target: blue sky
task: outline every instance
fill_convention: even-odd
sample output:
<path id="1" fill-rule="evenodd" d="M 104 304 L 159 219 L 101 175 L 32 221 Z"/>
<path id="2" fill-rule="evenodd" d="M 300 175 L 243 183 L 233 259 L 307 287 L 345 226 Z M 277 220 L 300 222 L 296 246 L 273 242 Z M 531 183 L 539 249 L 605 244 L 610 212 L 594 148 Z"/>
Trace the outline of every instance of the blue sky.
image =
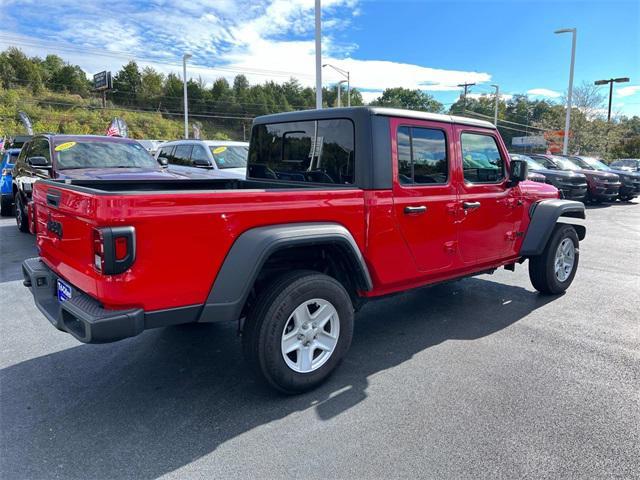
<path id="1" fill-rule="evenodd" d="M 476 82 L 472 95 L 492 92 L 490 84 L 497 83 L 504 94 L 526 93 L 532 98 L 547 98 L 558 101 L 567 88 L 571 35 L 553 35 L 554 29 L 572 27 L 578 28 L 575 83 L 619 76 L 631 77 L 631 83 L 617 85 L 613 101 L 613 112 L 640 116 L 640 1 L 631 1 L 453 1 L 416 0 L 412 1 L 323 0 L 323 60 L 351 71 L 352 85 L 364 90 L 366 99 L 374 98 L 382 89 L 394 86 L 424 89 L 447 105 L 459 96 L 458 82 Z M 165 72 L 179 72 L 182 53 L 188 50 L 194 54 L 188 71 L 208 82 L 220 76 L 231 77 L 243 71 L 252 83 L 267 80 L 283 81 L 293 75 L 306 85 L 314 84 L 313 0 L 174 0 L 134 1 L 112 0 L 108 3 L 71 0 L 3 0 L 0 9 L 3 25 L 0 34 L 0 49 L 14 44 L 34 56 L 52 52 L 82 66 L 89 74 L 105 69 L 116 70 L 131 58 Z M 338 75 L 326 69 L 323 80 L 326 85 L 339 80 Z"/>

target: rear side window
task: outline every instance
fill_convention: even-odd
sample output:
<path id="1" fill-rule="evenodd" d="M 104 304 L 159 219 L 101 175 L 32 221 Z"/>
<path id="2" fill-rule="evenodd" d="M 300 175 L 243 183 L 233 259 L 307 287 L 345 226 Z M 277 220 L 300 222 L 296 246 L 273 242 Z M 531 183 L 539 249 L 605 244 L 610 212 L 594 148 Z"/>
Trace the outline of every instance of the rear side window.
<path id="1" fill-rule="evenodd" d="M 463 165 L 464 177 L 465 181 L 471 183 L 499 183 L 504 177 L 504 163 L 500 154 L 497 143 L 494 137 L 482 134 L 465 132 L 461 134 L 461 141 Z"/>
<path id="2" fill-rule="evenodd" d="M 192 145 L 178 145 L 175 150 L 172 161 L 169 162 L 177 165 L 190 166 L 192 165 L 191 158 Z"/>
<path id="3" fill-rule="evenodd" d="M 167 146 L 169 147 L 164 147 L 160 149 L 158 156 L 159 157 L 163 157 L 167 159 L 169 163 L 173 163 L 173 157 L 172 153 L 175 148 L 174 146 Z"/>
<path id="4" fill-rule="evenodd" d="M 403 126 L 398 129 L 398 175 L 400 184 L 422 184 L 426 185 L 445 184 L 448 179 L 448 165 L 445 134 L 442 130 Z"/>
<path id="5" fill-rule="evenodd" d="M 327 184 L 350 185 L 354 183 L 354 130 L 353 123 L 346 119 L 325 120 L 256 125 L 253 130 L 249 156 L 248 177 L 289 181 Z"/>

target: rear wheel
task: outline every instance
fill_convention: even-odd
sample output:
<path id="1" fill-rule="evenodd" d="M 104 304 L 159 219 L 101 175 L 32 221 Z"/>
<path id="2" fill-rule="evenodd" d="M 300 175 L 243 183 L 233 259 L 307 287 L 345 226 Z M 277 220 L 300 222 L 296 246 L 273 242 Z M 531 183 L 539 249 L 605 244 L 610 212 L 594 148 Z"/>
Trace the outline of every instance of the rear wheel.
<path id="1" fill-rule="evenodd" d="M 551 294 L 558 294 L 564 292 L 571 284 L 576 273 L 579 260 L 579 241 L 575 229 L 569 225 L 563 224 L 557 224 L 542 254 L 529 260 L 529 275 L 534 288 L 542 293 Z"/>
<path id="2" fill-rule="evenodd" d="M 313 271 L 298 271 L 283 275 L 260 295 L 243 328 L 243 348 L 245 356 L 259 376 L 270 385 L 282 392 L 290 394 L 303 392 L 314 388 L 323 382 L 338 365 L 350 347 L 353 330 L 353 307 L 349 295 L 341 284 L 333 278 Z"/>
<path id="3" fill-rule="evenodd" d="M 3 196 L 2 195 L 0 202 L 0 216 L 9 217 L 13 215 L 13 203 L 11 197 Z"/>
<path id="4" fill-rule="evenodd" d="M 28 219 L 26 210 L 23 204 L 20 193 L 16 193 L 15 198 L 15 214 L 17 225 L 20 231 L 25 232 L 29 231 Z"/>

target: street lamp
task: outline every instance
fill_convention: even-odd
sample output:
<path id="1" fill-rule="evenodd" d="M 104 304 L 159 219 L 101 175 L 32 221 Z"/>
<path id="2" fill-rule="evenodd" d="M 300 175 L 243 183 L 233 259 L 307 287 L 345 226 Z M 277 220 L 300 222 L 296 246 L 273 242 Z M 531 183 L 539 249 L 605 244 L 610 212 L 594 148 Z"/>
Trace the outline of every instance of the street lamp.
<path id="1" fill-rule="evenodd" d="M 566 155 L 568 151 L 568 146 L 570 123 L 572 100 L 573 78 L 574 74 L 575 54 L 576 46 L 577 28 L 570 28 L 568 29 L 560 29 L 555 31 L 554 34 L 572 33 L 572 45 L 571 56 L 570 71 L 568 92 L 567 101 L 567 109 L 566 114 L 564 135 L 563 144 L 563 154 Z"/>
<path id="2" fill-rule="evenodd" d="M 331 64 L 323 64 L 322 67 L 329 67 L 331 68 L 340 74 L 346 77 L 347 88 L 348 98 L 348 107 L 351 107 L 350 94 L 350 72 L 337 67 Z M 340 82 L 343 83 L 345 82 Z"/>
<path id="3" fill-rule="evenodd" d="M 183 83 L 184 105 L 184 135 L 185 139 L 189 139 L 188 122 L 188 109 L 187 86 L 187 79 L 186 64 L 187 60 L 191 58 L 192 54 L 186 52 L 183 56 Z"/>
<path id="4" fill-rule="evenodd" d="M 611 115 L 612 97 L 613 87 L 613 83 L 625 83 L 630 81 L 629 77 L 621 77 L 619 78 L 613 78 L 606 80 L 601 80 L 595 81 L 595 85 L 604 85 L 608 83 L 610 86 L 609 97 L 607 122 L 610 122 Z"/>
<path id="5" fill-rule="evenodd" d="M 337 107 L 340 108 L 341 106 L 341 84 L 346 83 L 348 82 L 346 80 L 342 80 L 337 83 Z"/>
<path id="6" fill-rule="evenodd" d="M 494 121 L 494 125 L 498 126 L 497 125 L 498 114 L 499 102 L 499 85 L 495 84 L 490 85 L 495 88 L 495 104 Z"/>

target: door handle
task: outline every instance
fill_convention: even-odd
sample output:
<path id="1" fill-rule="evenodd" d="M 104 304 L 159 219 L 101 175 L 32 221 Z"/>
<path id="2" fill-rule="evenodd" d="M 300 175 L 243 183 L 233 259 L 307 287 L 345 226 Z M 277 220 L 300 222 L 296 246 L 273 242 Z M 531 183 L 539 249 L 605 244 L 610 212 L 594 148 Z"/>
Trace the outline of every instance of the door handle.
<path id="1" fill-rule="evenodd" d="M 427 211 L 427 206 L 423 205 L 419 206 L 406 206 L 404 209 L 404 213 L 407 214 L 421 214 Z"/>
<path id="2" fill-rule="evenodd" d="M 478 202 L 463 202 L 463 208 L 466 210 L 472 209 L 476 209 L 480 207 L 482 203 Z"/>

